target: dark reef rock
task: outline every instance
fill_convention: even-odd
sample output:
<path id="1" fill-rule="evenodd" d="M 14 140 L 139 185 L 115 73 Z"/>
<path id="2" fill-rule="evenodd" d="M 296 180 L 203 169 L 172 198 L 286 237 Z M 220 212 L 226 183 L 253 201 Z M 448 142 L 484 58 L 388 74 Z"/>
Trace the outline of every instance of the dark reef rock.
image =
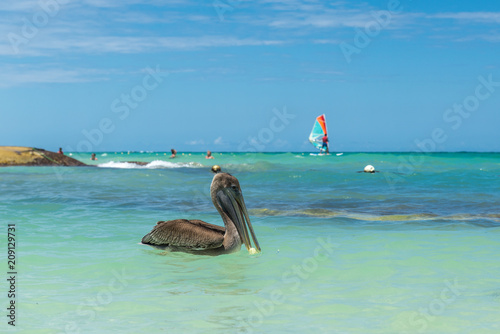
<path id="1" fill-rule="evenodd" d="M 87 165 L 66 155 L 53 152 L 42 149 L 26 147 L 6 146 L 0 146 L 0 166 L 87 166 Z"/>

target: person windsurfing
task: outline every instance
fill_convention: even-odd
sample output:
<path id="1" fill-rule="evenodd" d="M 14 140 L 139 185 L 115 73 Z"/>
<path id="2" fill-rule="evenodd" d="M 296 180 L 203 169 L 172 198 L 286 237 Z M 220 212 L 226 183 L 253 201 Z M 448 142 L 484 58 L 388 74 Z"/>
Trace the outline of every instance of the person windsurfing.
<path id="1" fill-rule="evenodd" d="M 322 146 L 320 150 L 321 151 L 325 151 L 327 155 L 328 153 L 329 155 L 328 140 L 328 136 L 326 132 L 322 138 Z"/>
<path id="2" fill-rule="evenodd" d="M 328 133 L 326 123 L 325 115 L 324 114 L 317 117 L 314 123 L 313 127 L 309 136 L 309 140 L 314 147 L 319 150 L 320 155 L 329 155 L 329 139 L 327 133 Z"/>

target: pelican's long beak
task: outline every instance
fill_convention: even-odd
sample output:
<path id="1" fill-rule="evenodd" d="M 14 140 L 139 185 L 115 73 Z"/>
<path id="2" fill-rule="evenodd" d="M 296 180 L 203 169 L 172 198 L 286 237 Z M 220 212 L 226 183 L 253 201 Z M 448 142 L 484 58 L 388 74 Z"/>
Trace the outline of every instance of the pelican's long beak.
<path id="1" fill-rule="evenodd" d="M 255 247 L 258 253 L 261 249 L 249 218 L 244 200 L 242 195 L 240 192 L 236 192 L 230 188 L 223 188 L 222 191 L 230 201 L 233 210 L 228 210 L 227 214 L 228 213 L 231 217 L 234 222 L 240 236 L 242 243 L 244 243 L 248 251 L 251 252 L 252 246 L 248 230 L 250 231 Z"/>

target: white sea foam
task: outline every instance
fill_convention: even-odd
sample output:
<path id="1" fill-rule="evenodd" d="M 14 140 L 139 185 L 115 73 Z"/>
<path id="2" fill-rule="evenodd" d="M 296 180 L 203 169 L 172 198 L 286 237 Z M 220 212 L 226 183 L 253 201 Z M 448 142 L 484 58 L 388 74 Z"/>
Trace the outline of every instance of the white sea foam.
<path id="1" fill-rule="evenodd" d="M 150 162 L 145 165 L 141 165 L 133 162 L 126 162 L 112 161 L 96 165 L 99 167 L 106 168 L 131 169 L 157 169 L 180 168 L 198 168 L 203 167 L 203 165 L 195 162 L 189 162 L 185 163 L 181 162 L 174 162 L 158 160 L 153 160 L 155 161 Z"/>

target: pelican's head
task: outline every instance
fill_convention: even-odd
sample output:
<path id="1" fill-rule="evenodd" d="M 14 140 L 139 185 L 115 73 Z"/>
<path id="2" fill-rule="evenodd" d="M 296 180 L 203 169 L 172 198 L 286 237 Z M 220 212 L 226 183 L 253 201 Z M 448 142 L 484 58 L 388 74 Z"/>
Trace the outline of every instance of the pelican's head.
<path id="1" fill-rule="evenodd" d="M 234 224 L 242 242 L 250 253 L 254 253 L 256 249 L 259 253 L 261 250 L 249 218 L 242 194 L 240 185 L 237 178 L 227 173 L 219 172 L 213 178 L 211 186 L 211 196 L 213 202 L 220 212 L 228 216 Z M 253 248 L 250 240 L 249 231 L 255 245 L 255 249 Z"/>
<path id="2" fill-rule="evenodd" d="M 211 171 L 216 174 L 220 172 L 221 172 L 221 167 L 217 165 L 213 165 L 215 166 L 212 166 Z"/>

